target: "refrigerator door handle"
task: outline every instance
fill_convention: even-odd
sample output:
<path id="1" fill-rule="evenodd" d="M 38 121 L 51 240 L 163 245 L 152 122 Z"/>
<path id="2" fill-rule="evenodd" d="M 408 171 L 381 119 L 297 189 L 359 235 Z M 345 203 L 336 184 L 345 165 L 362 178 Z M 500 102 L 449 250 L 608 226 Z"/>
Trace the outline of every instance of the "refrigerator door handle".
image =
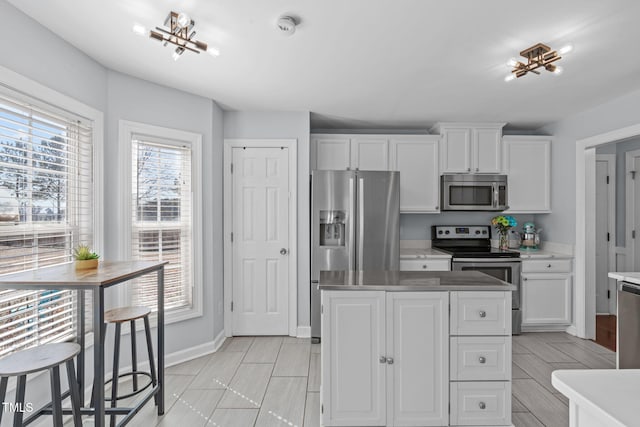
<path id="1" fill-rule="evenodd" d="M 357 221 L 358 225 L 357 247 L 358 265 L 358 270 L 363 270 L 364 248 L 364 178 L 358 178 L 358 217 Z"/>
<path id="2" fill-rule="evenodd" d="M 348 251 L 348 262 L 349 270 L 355 270 L 356 257 L 355 234 L 356 205 L 356 201 L 355 186 L 354 178 L 352 175 L 349 179 L 349 202 L 350 218 L 347 218 L 348 222 L 349 232 L 349 238 L 348 242 L 349 246 Z"/>

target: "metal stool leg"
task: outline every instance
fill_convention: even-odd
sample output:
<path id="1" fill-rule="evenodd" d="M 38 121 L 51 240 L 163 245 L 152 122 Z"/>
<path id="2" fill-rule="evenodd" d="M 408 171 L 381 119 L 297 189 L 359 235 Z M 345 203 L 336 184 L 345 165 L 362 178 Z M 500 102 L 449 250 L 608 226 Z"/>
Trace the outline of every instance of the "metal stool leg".
<path id="1" fill-rule="evenodd" d="M 133 391 L 137 391 L 138 387 L 137 374 L 135 374 L 137 371 L 137 356 L 136 339 L 135 320 L 130 320 L 131 338 L 132 360 L 132 370 L 134 373 L 132 376 L 133 386 Z"/>
<path id="2" fill-rule="evenodd" d="M 73 416 L 74 426 L 82 426 L 82 423 L 80 411 L 81 406 L 80 401 L 80 395 L 79 384 L 76 378 L 74 364 L 72 359 L 66 361 L 66 365 L 67 375 L 69 386 L 71 403 Z"/>
<path id="3" fill-rule="evenodd" d="M 26 379 L 26 375 L 21 375 L 17 377 L 16 398 L 16 404 L 18 411 L 14 415 L 14 427 L 22 427 L 22 422 L 24 413 L 23 411 L 24 407 L 25 395 Z"/>
<path id="4" fill-rule="evenodd" d="M 146 339 L 148 352 L 150 368 L 151 378 L 153 388 L 157 385 L 157 378 L 155 364 L 155 360 L 153 356 L 153 351 L 151 335 L 150 325 L 148 316 L 144 316 L 144 323 Z M 154 394 L 155 405 L 158 406 L 158 395 Z"/>
<path id="5" fill-rule="evenodd" d="M 113 364 L 112 386 L 111 403 L 111 407 L 116 407 L 117 401 L 118 378 L 119 362 L 120 350 L 121 324 L 116 322 L 115 335 L 114 355 Z M 115 426 L 116 417 L 113 413 L 110 418 L 110 423 L 111 427 Z"/>
<path id="6" fill-rule="evenodd" d="M 59 365 L 49 369 L 50 377 L 51 390 L 52 404 L 52 409 L 53 423 L 54 427 L 62 427 L 63 425 L 61 398 L 60 371 Z"/>
<path id="7" fill-rule="evenodd" d="M 2 377 L 0 380 L 0 422 L 1 424 L 2 416 L 4 411 L 4 407 L 1 403 L 5 402 L 6 392 L 8 380 L 8 377 Z"/>

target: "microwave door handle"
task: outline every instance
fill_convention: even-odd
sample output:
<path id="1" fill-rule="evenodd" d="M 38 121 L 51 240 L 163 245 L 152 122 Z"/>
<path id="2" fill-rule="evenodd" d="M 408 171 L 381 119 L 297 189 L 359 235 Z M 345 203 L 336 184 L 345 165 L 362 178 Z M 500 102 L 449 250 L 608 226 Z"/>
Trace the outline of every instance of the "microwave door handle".
<path id="1" fill-rule="evenodd" d="M 493 196 L 493 207 L 496 208 L 497 208 L 499 199 L 499 194 L 497 182 L 492 184 Z"/>

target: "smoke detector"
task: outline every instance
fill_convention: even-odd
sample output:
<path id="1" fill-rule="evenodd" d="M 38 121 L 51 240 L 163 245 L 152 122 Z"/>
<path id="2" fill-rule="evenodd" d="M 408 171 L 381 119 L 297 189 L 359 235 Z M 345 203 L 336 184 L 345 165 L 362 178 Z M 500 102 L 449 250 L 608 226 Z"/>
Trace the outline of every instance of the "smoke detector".
<path id="1" fill-rule="evenodd" d="M 281 16 L 277 21 L 277 26 L 280 31 L 284 34 L 289 36 L 295 33 L 297 24 L 296 19 L 290 16 Z"/>

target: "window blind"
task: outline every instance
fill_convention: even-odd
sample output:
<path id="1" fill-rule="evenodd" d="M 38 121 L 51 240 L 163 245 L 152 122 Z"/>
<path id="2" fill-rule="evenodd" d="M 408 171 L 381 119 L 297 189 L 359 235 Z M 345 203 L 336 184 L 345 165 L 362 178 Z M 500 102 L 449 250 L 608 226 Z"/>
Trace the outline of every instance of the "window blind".
<path id="1" fill-rule="evenodd" d="M 184 308 L 192 307 L 193 269 L 192 255 L 193 251 L 192 190 L 192 170 L 191 166 L 192 150 L 189 144 L 179 141 L 173 141 L 133 134 L 132 147 L 131 253 L 132 259 L 150 261 L 169 261 L 165 268 L 165 310 Z M 143 305 L 157 310 L 157 285 L 155 275 L 139 277 L 130 287 L 130 299 L 133 305 Z"/>
<path id="2" fill-rule="evenodd" d="M 72 248 L 81 242 L 91 245 L 93 240 L 92 185 L 92 126 L 88 121 L 56 108 L 3 89 L 0 93 L 0 274 L 33 269 L 72 261 Z M 75 335 L 77 299 L 73 291 L 16 291 L 0 291 L 0 357 L 13 351 L 48 342 L 67 339 Z"/>

